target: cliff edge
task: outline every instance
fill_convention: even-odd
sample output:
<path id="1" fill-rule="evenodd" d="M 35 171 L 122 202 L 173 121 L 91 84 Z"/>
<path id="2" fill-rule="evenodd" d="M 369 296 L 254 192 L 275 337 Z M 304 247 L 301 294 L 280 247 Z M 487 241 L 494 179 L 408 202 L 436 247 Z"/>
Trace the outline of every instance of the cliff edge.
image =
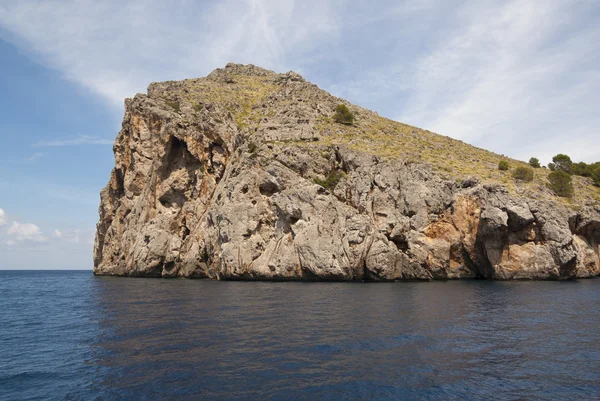
<path id="1" fill-rule="evenodd" d="M 139 94 L 125 102 L 124 122 L 114 145 L 115 165 L 106 188 L 102 190 L 94 252 L 94 274 L 101 275 L 273 280 L 396 280 L 474 278 L 505 279 L 558 279 L 600 276 L 600 209 L 597 190 L 581 177 L 576 177 L 577 196 L 570 202 L 557 197 L 545 185 L 547 172 L 538 168 L 533 182 L 521 183 L 496 167 L 504 157 L 428 131 L 391 121 L 333 96 L 293 73 L 279 74 L 250 65 L 229 64 L 204 78 L 150 84 L 147 95 Z M 337 105 L 345 104 L 356 117 L 352 125 L 337 124 L 332 118 Z M 512 165 L 525 165 L 513 159 Z"/>

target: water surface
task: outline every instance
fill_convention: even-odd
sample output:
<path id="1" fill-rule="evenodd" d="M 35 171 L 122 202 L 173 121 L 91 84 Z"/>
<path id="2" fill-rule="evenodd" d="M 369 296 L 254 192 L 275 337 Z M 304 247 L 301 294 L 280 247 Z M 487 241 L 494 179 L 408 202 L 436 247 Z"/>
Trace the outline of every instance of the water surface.
<path id="1" fill-rule="evenodd" d="M 109 400 L 116 399 L 161 400 L 171 399 L 236 400 L 591 400 L 600 396 L 600 280 L 557 282 L 501 282 L 467 281 L 419 283 L 261 283 L 95 277 L 89 272 L 0 272 L 0 400 Z"/>

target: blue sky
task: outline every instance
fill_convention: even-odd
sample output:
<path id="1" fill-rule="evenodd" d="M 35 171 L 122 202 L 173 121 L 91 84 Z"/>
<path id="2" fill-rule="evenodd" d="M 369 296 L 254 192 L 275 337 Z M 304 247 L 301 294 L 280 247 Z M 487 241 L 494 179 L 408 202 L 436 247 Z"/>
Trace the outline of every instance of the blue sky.
<path id="1" fill-rule="evenodd" d="M 203 76 L 230 61 L 254 64 L 281 72 L 293 70 L 332 93 L 392 118 L 524 160 L 536 155 L 546 164 L 555 153 L 568 153 L 574 160 L 600 161 L 598 141 L 600 121 L 600 2 L 594 0 L 423 0 L 366 2 L 334 0 L 304 1 L 266 0 L 182 1 L 1 0 L 0 13 L 0 268 L 91 268 L 93 239 L 100 189 L 106 184 L 113 161 L 111 145 L 119 129 L 123 111 L 123 99 L 144 91 L 149 82 Z"/>

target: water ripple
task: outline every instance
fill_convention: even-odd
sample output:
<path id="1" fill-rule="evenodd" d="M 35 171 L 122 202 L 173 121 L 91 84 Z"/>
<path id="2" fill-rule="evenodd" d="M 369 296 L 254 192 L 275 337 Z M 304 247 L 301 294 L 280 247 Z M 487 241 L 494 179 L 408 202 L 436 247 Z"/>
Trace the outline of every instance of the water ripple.
<path id="1" fill-rule="evenodd" d="M 335 283 L 259 283 L 176 280 L 99 278 L 87 272 L 0 272 L 0 400 L 101 400 L 124 399 L 149 400 L 481 400 L 596 400 L 600 392 L 600 279 L 571 282 L 529 282 L 501 283 L 477 281 L 379 284 Z"/>

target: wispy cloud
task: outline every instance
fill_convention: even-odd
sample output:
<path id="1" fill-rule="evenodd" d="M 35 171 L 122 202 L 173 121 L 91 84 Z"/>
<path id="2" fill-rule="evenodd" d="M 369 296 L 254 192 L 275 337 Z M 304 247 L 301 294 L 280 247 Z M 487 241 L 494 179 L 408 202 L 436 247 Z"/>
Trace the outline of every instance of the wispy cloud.
<path id="1" fill-rule="evenodd" d="M 600 126 L 600 115 L 590 105 L 600 102 L 600 56 L 597 50 L 600 42 L 600 25 L 586 25 L 586 13 L 591 2 L 518 0 L 492 4 L 484 1 L 485 5 L 468 3 L 454 15 L 461 24 L 447 39 L 441 40 L 434 50 L 419 60 L 414 76 L 414 94 L 409 107 L 398 114 L 397 118 L 477 144 L 498 149 L 506 149 L 508 153 L 524 159 L 537 154 L 545 158 L 560 151 L 567 151 L 587 159 L 600 159 L 600 150 L 590 153 L 582 151 L 590 144 L 588 136 Z M 540 152 L 540 148 L 551 138 L 558 139 L 562 145 Z"/>
<path id="2" fill-rule="evenodd" d="M 80 234 L 81 230 L 80 229 L 76 229 L 75 231 L 74 229 L 72 236 L 66 240 L 73 242 L 74 243 L 79 243 L 80 241 Z"/>
<path id="3" fill-rule="evenodd" d="M 85 135 L 83 135 L 73 138 L 67 138 L 51 140 L 35 142 L 32 146 L 35 147 L 61 147 L 70 146 L 93 145 L 112 145 L 114 141 L 112 140 Z M 34 154 L 39 155 L 37 158 L 41 157 L 42 153 Z"/>
<path id="4" fill-rule="evenodd" d="M 81 235 L 82 229 L 74 229 L 64 230 L 54 229 L 53 236 L 58 239 L 71 243 L 77 244 L 81 242 Z"/>
<path id="5" fill-rule="evenodd" d="M 44 155 L 44 153 L 40 152 L 35 152 L 30 156 L 24 159 L 23 158 L 23 163 L 32 163 L 37 160 L 43 157 Z"/>
<path id="6" fill-rule="evenodd" d="M 574 159 L 600 160 L 600 150 L 592 146 L 600 121 L 596 105 L 600 103 L 600 2 L 589 0 L 439 0 L 379 1 L 377 7 L 355 0 L 282 1 L 278 0 L 229 0 L 198 3 L 182 0 L 166 3 L 156 0 L 107 1 L 79 0 L 5 0 L 0 8 L 0 23 L 6 39 L 19 45 L 43 63 L 57 69 L 71 79 L 120 108 L 124 99 L 144 90 L 153 81 L 202 76 L 230 61 L 256 64 L 280 71 L 297 70 L 331 91 L 390 117 L 525 160 L 534 155 L 546 160 L 557 152 L 569 152 Z M 103 138 L 80 137 L 38 143 L 38 147 L 113 143 Z"/>
<path id="7" fill-rule="evenodd" d="M 217 67 L 222 67 L 229 61 L 252 63 L 275 69 L 290 68 L 286 60 L 290 53 L 299 53 L 309 51 L 313 40 L 334 34 L 335 26 L 336 1 L 223 0 L 210 3 L 176 0 L 167 4 L 161 1 L 134 0 L 126 2 L 110 0 L 100 2 L 92 0 L 6 0 L 0 8 L 0 24 L 9 34 L 4 38 L 32 50 L 42 61 L 64 72 L 65 76 L 83 85 L 121 107 L 125 97 L 131 97 L 137 92 L 143 92 L 149 83 L 157 80 L 180 79 L 204 75 Z"/>
<path id="8" fill-rule="evenodd" d="M 92 211 L 97 207 L 99 200 L 99 192 L 102 186 L 94 187 L 79 185 L 68 185 L 61 183 L 57 183 L 50 180 L 24 175 L 15 174 L 13 175 L 7 175 L 0 178 L 0 189 L 7 190 L 13 190 L 17 188 L 24 193 L 30 196 L 42 195 L 44 201 L 51 200 L 58 200 L 62 202 L 70 208 L 74 205 L 89 207 L 93 207 Z M 39 203 L 42 210 L 43 208 L 43 203 Z M 79 210 L 79 207 L 73 210 Z"/>
<path id="9" fill-rule="evenodd" d="M 0 208 L 0 226 L 6 224 L 6 217 L 5 212 L 4 210 Z"/>

